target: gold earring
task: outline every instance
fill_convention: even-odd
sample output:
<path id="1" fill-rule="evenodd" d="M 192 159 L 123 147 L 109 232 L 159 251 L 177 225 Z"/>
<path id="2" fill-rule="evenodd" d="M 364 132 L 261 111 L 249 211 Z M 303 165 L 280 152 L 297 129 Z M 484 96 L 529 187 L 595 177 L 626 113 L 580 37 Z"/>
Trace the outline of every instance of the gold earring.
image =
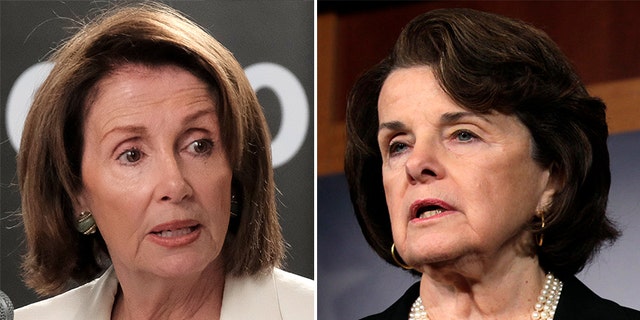
<path id="1" fill-rule="evenodd" d="M 540 231 L 539 233 L 535 235 L 537 245 L 540 247 L 542 247 L 544 239 L 544 234 L 542 231 L 544 230 L 545 226 L 544 211 L 542 210 L 537 210 L 537 212 L 540 216 L 541 220 L 541 226 Z"/>
<path id="2" fill-rule="evenodd" d="M 85 235 L 90 235 L 96 232 L 97 226 L 91 212 L 89 211 L 82 211 L 75 225 L 77 231 Z"/>
<path id="3" fill-rule="evenodd" d="M 413 269 L 412 267 L 402 262 L 400 257 L 396 257 L 395 247 L 395 243 L 393 243 L 391 247 L 391 255 L 396 264 L 402 268 L 406 270 L 410 270 Z"/>

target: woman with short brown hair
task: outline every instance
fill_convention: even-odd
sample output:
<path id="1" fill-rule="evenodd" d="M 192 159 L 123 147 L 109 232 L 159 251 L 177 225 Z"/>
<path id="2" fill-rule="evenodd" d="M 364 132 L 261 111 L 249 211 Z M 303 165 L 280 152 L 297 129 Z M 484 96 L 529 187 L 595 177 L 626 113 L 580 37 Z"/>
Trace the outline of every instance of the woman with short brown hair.
<path id="1" fill-rule="evenodd" d="M 354 209 L 366 239 L 380 257 L 421 277 L 394 305 L 370 319 L 528 319 L 571 319 L 575 318 L 620 319 L 639 318 L 637 312 L 600 298 L 583 285 L 575 276 L 604 243 L 614 241 L 619 234 L 605 213 L 610 182 L 605 105 L 598 99 L 590 96 L 565 56 L 547 35 L 528 24 L 494 14 L 465 9 L 441 9 L 418 16 L 405 27 L 390 55 L 359 78 L 351 93 L 347 110 L 347 148 L 345 167 Z"/>
<path id="2" fill-rule="evenodd" d="M 17 319 L 113 319 L 133 317 L 173 318 L 234 318 L 241 312 L 263 318 L 312 318 L 313 296 L 311 282 L 278 269 L 285 252 L 276 210 L 268 128 L 260 106 L 243 70 L 230 52 L 201 28 L 168 6 L 147 3 L 111 10 L 87 25 L 58 49 L 52 57 L 55 66 L 37 94 L 26 121 L 18 158 L 18 172 L 28 249 L 23 266 L 27 284 L 42 295 L 58 294 L 74 284 L 86 284 L 49 300 L 16 311 Z"/>

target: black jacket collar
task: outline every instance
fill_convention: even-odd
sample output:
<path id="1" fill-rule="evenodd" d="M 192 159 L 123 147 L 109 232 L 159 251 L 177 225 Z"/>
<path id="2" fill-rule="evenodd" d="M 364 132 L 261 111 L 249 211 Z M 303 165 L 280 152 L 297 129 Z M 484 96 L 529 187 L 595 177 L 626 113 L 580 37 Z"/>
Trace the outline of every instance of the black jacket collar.
<path id="1" fill-rule="evenodd" d="M 601 298 L 588 288 L 579 280 L 573 276 L 562 278 L 563 284 L 563 289 L 554 319 L 555 320 L 640 320 L 640 312 L 629 308 L 623 307 L 612 301 Z M 408 289 L 401 298 L 383 312 L 363 318 L 367 320 L 407 320 L 410 308 L 419 295 L 420 282 L 417 282 Z"/>

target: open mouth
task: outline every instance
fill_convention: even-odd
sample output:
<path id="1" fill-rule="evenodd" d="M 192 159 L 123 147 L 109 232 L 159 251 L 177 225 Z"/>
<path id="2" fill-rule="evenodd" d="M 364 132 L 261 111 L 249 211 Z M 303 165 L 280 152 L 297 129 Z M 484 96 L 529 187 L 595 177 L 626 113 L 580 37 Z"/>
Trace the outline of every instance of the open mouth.
<path id="1" fill-rule="evenodd" d="M 167 230 L 163 230 L 151 233 L 153 234 L 160 237 L 161 238 L 172 238 L 184 236 L 189 234 L 195 231 L 199 228 L 200 225 L 193 225 L 195 226 L 191 226 L 175 229 Z"/>
<path id="2" fill-rule="evenodd" d="M 429 205 L 427 206 L 419 207 L 417 211 L 416 212 L 416 218 L 418 218 L 422 219 L 431 217 L 437 215 L 446 211 L 446 209 L 436 205 Z"/>

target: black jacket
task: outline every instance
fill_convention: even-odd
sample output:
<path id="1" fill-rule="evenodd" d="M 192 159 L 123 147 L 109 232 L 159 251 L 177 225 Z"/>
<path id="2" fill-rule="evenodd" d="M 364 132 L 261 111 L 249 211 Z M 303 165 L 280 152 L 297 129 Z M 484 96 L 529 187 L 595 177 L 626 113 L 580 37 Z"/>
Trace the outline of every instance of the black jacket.
<path id="1" fill-rule="evenodd" d="M 554 319 L 557 320 L 640 320 L 640 312 L 632 309 L 621 306 L 614 302 L 602 298 L 598 296 L 575 277 L 574 276 L 563 279 L 563 288 Z M 410 308 L 419 295 L 419 282 L 411 286 L 400 299 L 383 312 L 363 318 L 367 320 L 407 320 Z"/>

